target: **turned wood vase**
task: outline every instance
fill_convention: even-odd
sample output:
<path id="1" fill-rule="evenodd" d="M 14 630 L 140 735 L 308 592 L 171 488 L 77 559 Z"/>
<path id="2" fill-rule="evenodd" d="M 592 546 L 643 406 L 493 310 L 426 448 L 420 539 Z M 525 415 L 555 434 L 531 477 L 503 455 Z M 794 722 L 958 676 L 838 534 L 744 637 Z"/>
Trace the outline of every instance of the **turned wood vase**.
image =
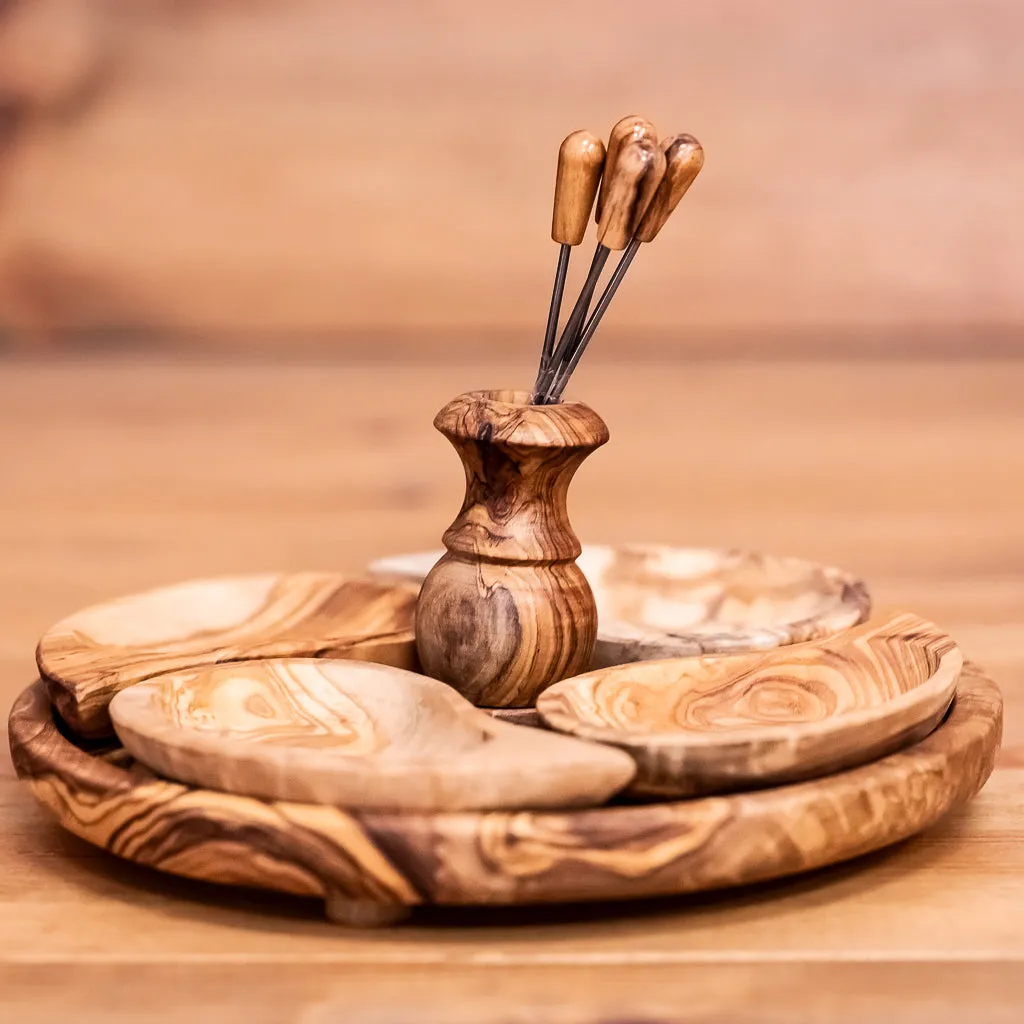
<path id="1" fill-rule="evenodd" d="M 446 551 L 424 580 L 416 611 L 416 644 L 424 673 L 450 684 L 477 706 L 526 707 L 550 684 L 588 668 L 597 634 L 597 608 L 591 588 L 575 561 L 582 549 L 569 521 L 566 504 L 569 482 L 586 457 L 609 439 L 608 428 L 594 411 L 582 403 L 530 406 L 526 391 L 481 391 L 465 394 L 448 403 L 437 415 L 433 424 L 453 444 L 466 470 L 466 493 L 461 510 L 442 538 Z"/>

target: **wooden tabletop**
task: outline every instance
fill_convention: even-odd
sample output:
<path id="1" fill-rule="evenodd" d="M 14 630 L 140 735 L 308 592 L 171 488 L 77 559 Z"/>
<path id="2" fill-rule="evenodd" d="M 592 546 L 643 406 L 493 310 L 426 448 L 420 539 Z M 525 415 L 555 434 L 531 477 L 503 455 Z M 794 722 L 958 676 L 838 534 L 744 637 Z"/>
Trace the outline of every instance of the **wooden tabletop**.
<path id="1" fill-rule="evenodd" d="M 1024 648 L 1024 362 L 856 360 L 602 364 L 597 358 L 579 374 L 574 393 L 595 407 L 610 426 L 613 440 L 584 466 L 573 486 L 571 517 L 582 538 L 755 547 L 837 563 L 866 577 L 879 607 L 910 609 L 945 626 L 1003 687 L 1008 714 L 997 772 L 977 800 L 922 837 L 850 865 L 740 893 L 627 907 L 428 913 L 393 931 L 350 932 L 324 922 L 320 904 L 188 883 L 117 861 L 60 831 L 16 782 L 8 759 L 0 767 L 0 1004 L 17 1021 L 134 1019 L 133 1000 L 162 1019 L 223 1020 L 240 1007 L 246 1021 L 668 1021 L 688 1013 L 711 1020 L 1017 1021 L 1024 988 Z M 429 422 L 447 398 L 472 387 L 521 386 L 531 377 L 528 361 L 431 364 L 106 355 L 0 363 L 0 699 L 6 708 L 34 676 L 33 643 L 50 623 L 90 602 L 186 577 L 263 569 L 325 568 L 358 571 L 373 556 L 433 546 L 462 499 L 460 462 Z"/>

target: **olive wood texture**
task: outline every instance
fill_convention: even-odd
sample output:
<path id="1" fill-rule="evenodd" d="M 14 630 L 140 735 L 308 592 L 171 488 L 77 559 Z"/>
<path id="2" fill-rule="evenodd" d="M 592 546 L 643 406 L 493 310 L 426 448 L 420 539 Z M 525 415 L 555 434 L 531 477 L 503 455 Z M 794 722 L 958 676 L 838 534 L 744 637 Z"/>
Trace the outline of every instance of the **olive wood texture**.
<path id="1" fill-rule="evenodd" d="M 417 811 L 580 807 L 601 804 L 631 781 L 636 767 L 627 753 L 550 732 L 501 722 L 480 711 L 445 684 L 418 674 L 385 666 L 347 661 L 300 659 L 269 659 L 190 669 L 138 683 L 114 696 L 109 709 L 119 740 L 136 759 L 162 775 L 198 786 L 257 797 L 350 807 Z"/>
<path id="2" fill-rule="evenodd" d="M 750 552 L 640 544 L 612 546 L 585 543 L 577 562 L 593 590 L 598 610 L 598 632 L 590 667 L 594 669 L 637 661 L 756 651 L 822 638 L 866 620 L 870 612 L 870 598 L 864 581 L 842 570 L 801 559 Z M 434 551 L 384 557 L 370 564 L 369 573 L 382 581 L 421 583 L 442 552 Z"/>
<path id="3" fill-rule="evenodd" d="M 545 406 L 530 405 L 526 392 L 480 391 L 457 397 L 439 412 L 433 423 L 453 444 L 465 467 L 466 489 L 461 512 L 443 536 L 446 552 L 425 577 L 416 610 L 416 643 L 423 672 L 452 685 L 477 706 L 524 707 L 532 704 L 538 692 L 557 680 L 582 672 L 589 665 L 597 630 L 597 608 L 586 578 L 574 561 L 582 549 L 567 517 L 566 496 L 573 475 L 588 455 L 608 440 L 608 428 L 594 411 L 580 402 Z"/>
<path id="4" fill-rule="evenodd" d="M 82 736 L 108 736 L 112 728 L 106 708 L 114 694 L 127 686 L 161 673 L 215 663 L 263 657 L 329 657 L 378 662 L 409 669 L 417 668 L 412 628 L 416 590 L 406 585 L 388 585 L 322 571 L 213 578 L 182 583 L 117 599 L 79 611 L 53 626 L 40 641 L 35 654 L 39 671 L 49 685 L 51 698 L 67 723 Z"/>
<path id="5" fill-rule="evenodd" d="M 607 196 L 609 184 L 609 175 L 616 162 L 621 145 L 628 139 L 657 141 L 656 129 L 652 122 L 640 115 L 630 114 L 620 119 L 613 127 L 610 133 L 606 151 L 605 172 L 601 182 L 595 207 L 595 222 L 600 222 Z"/>
<path id="6" fill-rule="evenodd" d="M 614 165 L 609 165 L 605 177 L 609 181 L 604 204 L 598 223 L 598 243 L 611 250 L 623 250 L 633 237 L 666 171 L 666 157 L 655 141 L 646 138 L 640 139 L 630 138 L 619 148 Z"/>
<path id="7" fill-rule="evenodd" d="M 404 814 L 339 810 L 323 806 L 258 800 L 189 787 L 157 778 L 119 751 L 103 756 L 80 749 L 58 729 L 42 682 L 24 690 L 11 712 L 9 732 L 14 766 L 37 798 L 72 833 L 119 856 L 171 873 L 220 883 L 252 886 L 322 897 L 332 918 L 350 923 L 388 923 L 418 904 L 519 904 L 630 899 L 731 887 L 804 872 L 879 849 L 926 829 L 981 788 L 992 769 L 1002 730 L 1002 698 L 996 685 L 976 666 L 967 666 L 948 719 L 921 742 L 874 763 L 813 782 L 733 796 L 566 812 Z"/>
<path id="8" fill-rule="evenodd" d="M 586 130 L 577 130 L 566 137 L 559 149 L 552 222 L 552 240 L 572 246 L 580 245 L 584 237 L 604 167 L 605 147 L 601 139 Z"/>
<path id="9" fill-rule="evenodd" d="M 868 762 L 922 738 L 935 728 L 949 707 L 964 662 L 953 640 L 936 626 L 913 615 L 903 614 L 819 640 L 749 656 L 676 659 L 640 663 L 602 670 L 558 683 L 538 697 L 537 711 L 549 728 L 624 749 L 637 761 L 638 770 L 632 789 L 641 794 L 677 797 L 800 781 Z"/>
<path id="10" fill-rule="evenodd" d="M 641 220 L 636 232 L 636 239 L 643 243 L 649 243 L 656 237 L 703 167 L 704 155 L 702 146 L 692 135 L 679 134 L 663 140 L 661 147 L 666 159 L 665 172 Z"/>

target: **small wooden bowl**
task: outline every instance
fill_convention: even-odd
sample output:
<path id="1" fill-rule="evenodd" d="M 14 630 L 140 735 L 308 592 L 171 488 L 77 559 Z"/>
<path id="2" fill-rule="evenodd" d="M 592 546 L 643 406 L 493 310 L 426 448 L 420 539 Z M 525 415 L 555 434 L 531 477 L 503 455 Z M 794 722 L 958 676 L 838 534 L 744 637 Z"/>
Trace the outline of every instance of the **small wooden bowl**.
<path id="1" fill-rule="evenodd" d="M 112 697 L 127 686 L 166 672 L 223 662 L 272 657 L 331 657 L 383 663 L 406 669 L 418 669 L 413 632 L 416 588 L 407 584 L 388 585 L 323 571 L 219 577 L 189 581 L 119 598 L 81 610 L 54 625 L 40 640 L 36 653 L 37 664 L 55 707 L 76 734 L 96 738 L 113 732 L 107 708 Z"/>
<path id="2" fill-rule="evenodd" d="M 593 590 L 598 609 L 598 635 L 589 669 L 644 660 L 755 651 L 822 638 L 866 620 L 871 608 L 865 583 L 844 571 L 800 559 L 745 552 L 633 544 L 621 546 L 585 545 L 577 562 Z M 379 578 L 420 584 L 442 551 L 386 557 L 371 564 L 370 573 Z"/>
<path id="3" fill-rule="evenodd" d="M 652 661 L 597 671 L 555 684 L 538 698 L 537 711 L 549 728 L 627 750 L 638 763 L 634 792 L 675 797 L 806 780 L 876 759 L 927 735 L 943 719 L 954 694 L 964 660 L 954 642 L 934 625 L 911 615 L 900 615 L 880 624 L 863 626 L 826 639 L 757 655 Z"/>
<path id="4" fill-rule="evenodd" d="M 108 706 L 118 737 L 135 758 L 161 774 L 200 786 L 255 797 L 348 807 L 416 811 L 583 807 L 602 803 L 629 783 L 636 769 L 627 753 L 543 730 L 519 727 L 491 718 L 442 682 L 393 667 L 348 661 L 301 659 L 267 659 L 190 669 L 141 682 L 118 693 Z"/>

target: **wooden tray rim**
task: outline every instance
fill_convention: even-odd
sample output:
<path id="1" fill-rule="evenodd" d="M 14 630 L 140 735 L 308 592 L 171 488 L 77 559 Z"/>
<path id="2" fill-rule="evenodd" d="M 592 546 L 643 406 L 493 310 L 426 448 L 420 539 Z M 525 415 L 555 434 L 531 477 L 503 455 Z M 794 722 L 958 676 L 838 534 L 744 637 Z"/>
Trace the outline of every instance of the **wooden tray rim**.
<path id="1" fill-rule="evenodd" d="M 559 812 L 459 812 L 407 814 L 345 811 L 330 807 L 260 800 L 192 788 L 112 764 L 72 743 L 58 728 L 42 680 L 25 689 L 11 711 L 10 744 L 17 773 L 67 830 L 119 856 L 185 877 L 325 897 L 330 914 L 351 922 L 365 916 L 351 908 L 371 908 L 372 923 L 394 919 L 416 905 L 516 904 L 617 900 L 720 889 L 801 873 L 877 850 L 924 830 L 979 790 L 990 775 L 1002 733 L 1002 700 L 998 687 L 979 667 L 967 664 L 949 716 L 932 734 L 906 750 L 827 778 L 760 791 L 687 800 Z M 882 814 L 848 815 L 871 799 L 879 801 Z"/>

